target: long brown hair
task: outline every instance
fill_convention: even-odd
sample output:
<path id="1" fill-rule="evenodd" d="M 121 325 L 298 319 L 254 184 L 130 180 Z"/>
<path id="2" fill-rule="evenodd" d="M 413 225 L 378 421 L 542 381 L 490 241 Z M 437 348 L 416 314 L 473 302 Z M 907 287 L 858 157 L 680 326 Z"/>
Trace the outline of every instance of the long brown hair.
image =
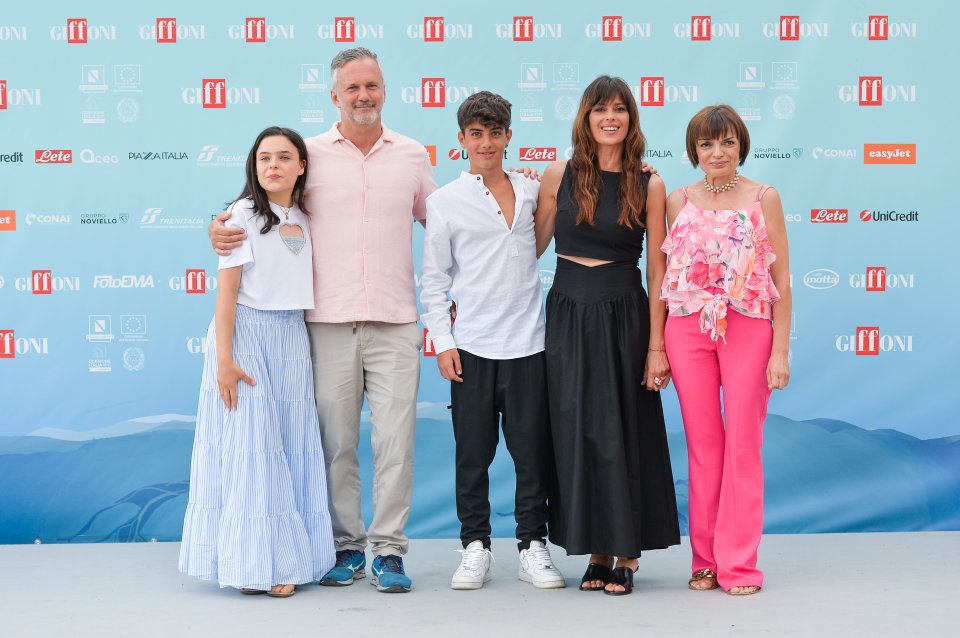
<path id="1" fill-rule="evenodd" d="M 581 99 L 572 134 L 573 154 L 569 162 L 574 179 L 573 196 L 579 208 L 576 224 L 593 224 L 595 211 L 600 189 L 600 172 L 598 160 L 598 146 L 590 127 L 589 119 L 591 111 L 596 105 L 619 99 L 627 108 L 629 117 L 628 130 L 621 152 L 621 176 L 618 197 L 621 212 L 617 223 L 632 229 L 635 224 L 640 227 L 645 226 L 646 179 L 641 171 L 645 148 L 645 138 L 640 128 L 637 104 L 629 87 L 623 79 L 604 75 L 597 78 L 586 88 Z"/>
<path id="2" fill-rule="evenodd" d="M 274 126 L 265 129 L 259 134 L 248 155 L 245 166 L 246 182 L 242 191 L 235 201 L 246 198 L 252 199 L 254 212 L 265 217 L 264 225 L 261 229 L 261 234 L 266 234 L 276 225 L 280 223 L 279 217 L 272 211 L 266 191 L 260 184 L 257 174 L 257 151 L 264 138 L 274 136 L 282 136 L 288 139 L 295 147 L 299 156 L 297 161 L 306 162 L 307 158 L 307 151 L 304 140 L 299 133 L 292 129 Z M 305 205 L 304 198 L 305 184 L 307 176 L 307 167 L 304 173 L 297 177 L 292 194 L 292 198 L 298 208 L 306 215 L 310 214 Z"/>

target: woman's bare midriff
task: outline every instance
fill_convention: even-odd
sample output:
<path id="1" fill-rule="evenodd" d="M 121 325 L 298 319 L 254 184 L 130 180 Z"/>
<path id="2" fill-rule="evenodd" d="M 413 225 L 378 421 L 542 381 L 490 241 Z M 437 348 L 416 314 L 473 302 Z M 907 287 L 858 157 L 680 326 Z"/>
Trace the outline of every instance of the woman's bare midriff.
<path id="1" fill-rule="evenodd" d="M 570 256 L 558 254 L 558 257 L 589 267 L 593 267 L 606 264 L 613 263 L 611 260 L 604 260 L 587 257 L 575 256 Z"/>

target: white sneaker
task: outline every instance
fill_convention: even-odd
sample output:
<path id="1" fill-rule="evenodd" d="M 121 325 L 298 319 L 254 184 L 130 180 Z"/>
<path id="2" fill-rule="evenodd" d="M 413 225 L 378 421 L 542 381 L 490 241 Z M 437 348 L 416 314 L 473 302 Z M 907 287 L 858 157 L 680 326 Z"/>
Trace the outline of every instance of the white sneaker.
<path id="1" fill-rule="evenodd" d="M 564 588 L 566 584 L 563 576 L 554 565 L 547 547 L 541 541 L 531 541 L 529 548 L 520 552 L 519 567 L 519 580 L 532 583 L 535 587 L 547 589 L 552 588 Z"/>
<path id="2" fill-rule="evenodd" d="M 482 540 L 472 541 L 464 550 L 457 550 L 462 552 L 462 558 L 459 566 L 452 577 L 451 588 L 455 590 L 470 590 L 482 588 L 483 584 L 491 579 L 490 570 L 492 555 L 489 549 L 484 548 Z"/>

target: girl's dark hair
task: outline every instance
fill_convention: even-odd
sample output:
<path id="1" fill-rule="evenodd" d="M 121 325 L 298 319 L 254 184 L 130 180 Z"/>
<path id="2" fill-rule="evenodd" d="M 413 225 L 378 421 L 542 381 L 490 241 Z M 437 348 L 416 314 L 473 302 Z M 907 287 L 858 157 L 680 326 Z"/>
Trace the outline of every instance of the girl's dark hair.
<path id="1" fill-rule="evenodd" d="M 288 139 L 295 147 L 299 155 L 298 161 L 306 163 L 307 155 L 306 147 L 303 139 L 299 133 L 292 129 L 273 126 L 265 129 L 259 134 L 248 155 L 245 166 L 246 182 L 242 192 L 233 202 L 246 198 L 252 199 L 254 212 L 265 217 L 265 222 L 260 234 L 266 234 L 276 225 L 280 222 L 279 217 L 270 209 L 270 202 L 266 192 L 260 184 L 257 175 L 257 150 L 265 137 L 282 136 Z M 304 173 L 297 178 L 293 189 L 292 198 L 297 207 L 305 214 L 309 215 L 304 203 L 304 192 L 308 166 L 305 167 Z"/>

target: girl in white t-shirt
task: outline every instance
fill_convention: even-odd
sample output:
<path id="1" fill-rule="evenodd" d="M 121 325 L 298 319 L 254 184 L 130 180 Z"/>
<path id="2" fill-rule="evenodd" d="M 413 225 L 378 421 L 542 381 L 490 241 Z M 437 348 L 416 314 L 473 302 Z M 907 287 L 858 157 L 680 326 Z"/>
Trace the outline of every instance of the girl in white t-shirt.
<path id="1" fill-rule="evenodd" d="M 314 398 L 311 357 L 302 310 L 314 307 L 312 253 L 309 224 L 303 205 L 307 166 L 305 145 L 298 132 L 272 126 L 260 133 L 246 161 L 246 187 L 230 208 L 232 216 L 226 224 L 246 229 L 243 245 L 220 259 L 215 317 L 208 330 L 192 460 L 189 499 L 185 516 L 179 566 L 182 573 L 240 589 L 241 593 L 292 597 L 296 585 L 316 581 L 334 565 L 334 550 L 326 487 L 325 469 Z"/>

